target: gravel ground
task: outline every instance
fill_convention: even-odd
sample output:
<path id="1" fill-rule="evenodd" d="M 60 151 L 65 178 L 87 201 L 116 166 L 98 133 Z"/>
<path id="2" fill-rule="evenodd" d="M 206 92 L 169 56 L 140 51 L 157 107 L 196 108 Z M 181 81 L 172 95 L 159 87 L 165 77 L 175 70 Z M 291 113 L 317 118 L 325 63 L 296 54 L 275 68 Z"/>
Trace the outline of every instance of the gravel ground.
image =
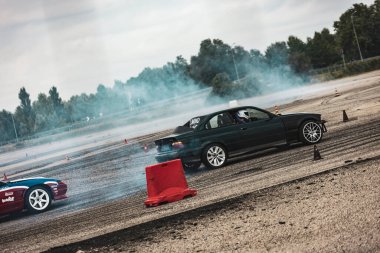
<path id="1" fill-rule="evenodd" d="M 379 158 L 368 161 L 363 161 L 298 181 L 277 186 L 198 209 L 188 213 L 174 216 L 160 221 L 150 223 L 113 234 L 107 237 L 100 237 L 92 241 L 57 249 L 58 251 L 73 252 L 80 250 L 88 252 L 242 252 L 380 252 L 380 173 Z"/>
<path id="2" fill-rule="evenodd" d="M 318 85 L 331 88 L 331 93 L 317 93 L 310 97 L 302 97 L 291 103 L 279 107 L 282 113 L 309 111 L 321 113 L 327 121 L 328 131 L 318 146 L 324 159 L 312 162 L 312 146 L 295 145 L 283 150 L 273 149 L 231 160 L 227 166 L 217 170 L 208 170 L 203 167 L 187 174 L 188 184 L 198 190 L 198 195 L 191 199 L 147 209 L 142 205 L 146 197 L 143 167 L 153 159 L 153 153 L 141 153 L 141 146 L 163 134 L 153 134 L 133 144 L 140 152 L 134 152 L 130 147 L 119 142 L 110 143 L 75 153 L 72 160 L 63 162 L 47 161 L 45 166 L 40 166 L 44 161 L 16 169 L 24 176 L 41 176 L 61 178 L 68 182 L 70 199 L 66 202 L 57 203 L 47 212 L 37 215 L 22 214 L 11 217 L 0 218 L 0 252 L 38 252 L 50 249 L 56 252 L 75 252 L 79 249 L 90 250 L 112 251 L 116 244 L 120 250 L 134 249 L 141 251 L 153 250 L 162 251 L 185 249 L 195 251 L 202 249 L 213 252 L 234 250 L 233 242 L 254 241 L 254 238 L 272 238 L 265 244 L 247 244 L 241 251 L 261 250 L 288 251 L 311 251 L 314 244 L 322 251 L 360 251 L 359 244 L 347 245 L 346 237 L 357 232 L 345 228 L 362 228 L 363 241 L 376 251 L 379 231 L 372 227 L 364 228 L 356 224 L 367 219 L 378 221 L 379 214 L 367 213 L 364 208 L 352 218 L 351 213 L 340 212 L 343 208 L 331 209 L 347 219 L 347 223 L 339 225 L 339 220 L 329 220 L 330 215 L 323 216 L 327 226 L 313 227 L 317 223 L 301 218 L 317 209 L 316 200 L 325 199 L 324 204 L 334 206 L 333 200 L 339 200 L 346 196 L 343 189 L 333 194 L 318 195 L 325 188 L 312 184 L 302 187 L 295 192 L 306 194 L 302 205 L 289 196 L 287 203 L 281 201 L 267 189 L 280 184 L 274 192 L 282 189 L 285 183 L 331 170 L 340 175 L 344 167 L 350 167 L 347 171 L 366 170 L 363 174 L 351 174 L 352 185 L 362 186 L 369 185 L 373 187 L 362 189 L 362 195 L 352 194 L 352 211 L 365 200 L 369 201 L 379 195 L 374 190 L 377 183 L 369 180 L 378 180 L 374 173 L 362 178 L 375 169 L 380 153 L 380 70 L 357 76 Z M 273 212 L 273 219 L 254 220 L 254 216 L 234 219 L 232 213 L 243 213 L 244 209 L 231 211 L 229 217 L 218 211 L 223 209 L 226 214 L 230 209 L 218 205 L 227 201 L 232 208 L 237 208 L 230 199 L 243 203 L 246 198 L 251 198 L 255 212 L 267 211 L 266 216 Z M 218 206 L 211 211 L 220 222 L 214 224 L 210 223 L 204 227 L 204 238 L 195 240 L 208 243 L 198 244 L 186 239 L 202 233 L 202 222 L 192 224 L 193 232 L 176 239 L 172 238 L 188 229 L 185 225 L 193 219 L 202 219 L 195 214 L 213 206 Z M 300 243 L 305 236 L 301 232 L 298 238 L 295 234 L 288 240 L 285 233 L 279 233 L 286 228 L 297 228 L 306 233 L 312 228 L 323 232 L 312 236 L 316 241 L 310 241 L 310 248 Z M 155 229 L 164 235 L 166 230 L 161 230 L 155 225 L 171 227 L 173 216 L 185 220 L 167 235 L 161 238 L 155 234 L 145 236 Z M 255 226 L 245 230 L 236 228 L 245 222 L 260 225 L 262 230 L 251 233 L 242 231 L 255 231 Z M 140 229 L 144 231 L 140 238 L 128 239 L 124 233 L 136 234 Z M 349 117 L 354 120 L 342 123 L 342 110 L 346 110 Z M 258 207 L 259 199 L 261 204 L 277 203 L 273 210 L 267 207 Z M 165 244 L 150 245 L 152 239 L 157 237 Z M 320 190 L 302 192 L 304 187 L 315 187 Z M 325 234 L 337 241 L 324 243 Z M 351 165 L 355 160 L 377 159 Z M 335 86 L 339 88 L 341 96 L 334 97 Z M 316 196 L 308 207 L 306 197 Z M 327 189 L 330 181 L 324 180 Z M 218 228 L 225 220 L 227 225 Z M 365 205 L 377 204 L 375 200 Z M 334 236 L 328 231 L 335 231 Z"/>

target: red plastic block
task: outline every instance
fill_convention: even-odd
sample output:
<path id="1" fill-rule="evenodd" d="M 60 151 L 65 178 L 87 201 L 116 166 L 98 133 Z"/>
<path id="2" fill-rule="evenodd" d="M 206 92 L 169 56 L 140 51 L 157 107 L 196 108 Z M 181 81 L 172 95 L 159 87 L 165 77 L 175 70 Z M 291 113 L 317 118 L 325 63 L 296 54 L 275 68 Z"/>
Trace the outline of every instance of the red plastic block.
<path id="1" fill-rule="evenodd" d="M 149 166 L 145 168 L 146 171 L 147 189 L 148 198 L 143 202 L 147 207 L 152 206 L 157 206 L 161 203 L 169 202 L 173 202 L 181 200 L 186 197 L 191 197 L 196 195 L 197 191 L 194 189 L 189 189 L 184 173 L 182 165 L 181 160 L 178 159 L 171 161 L 157 164 Z"/>

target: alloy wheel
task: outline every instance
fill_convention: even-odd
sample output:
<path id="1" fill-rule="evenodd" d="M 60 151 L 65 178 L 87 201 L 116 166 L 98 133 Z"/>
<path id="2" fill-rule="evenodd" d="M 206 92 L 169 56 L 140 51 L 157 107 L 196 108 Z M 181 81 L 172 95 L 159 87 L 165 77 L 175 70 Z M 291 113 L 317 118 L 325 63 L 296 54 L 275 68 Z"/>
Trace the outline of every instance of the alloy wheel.
<path id="1" fill-rule="evenodd" d="M 226 156 L 225 152 L 221 147 L 217 146 L 212 146 L 208 149 L 207 153 L 206 158 L 209 164 L 215 167 L 218 167 L 225 163 L 225 159 L 226 161 Z"/>
<path id="2" fill-rule="evenodd" d="M 320 126 L 320 125 L 314 122 L 309 122 L 303 126 L 303 135 L 306 141 L 307 141 L 310 143 L 315 143 L 319 141 L 321 139 L 322 135 L 322 130 Z"/>
<path id="3" fill-rule="evenodd" d="M 38 211 L 41 211 L 45 209 L 49 206 L 50 202 L 50 197 L 48 193 L 43 189 L 36 189 L 32 191 L 29 196 L 29 203 L 32 208 Z"/>

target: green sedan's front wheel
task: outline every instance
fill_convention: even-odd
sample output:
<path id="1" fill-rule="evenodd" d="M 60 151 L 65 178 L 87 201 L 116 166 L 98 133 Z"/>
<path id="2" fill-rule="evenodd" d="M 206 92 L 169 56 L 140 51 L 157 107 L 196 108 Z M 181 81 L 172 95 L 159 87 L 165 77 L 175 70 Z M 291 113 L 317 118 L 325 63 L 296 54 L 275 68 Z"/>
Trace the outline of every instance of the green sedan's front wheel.
<path id="1" fill-rule="evenodd" d="M 314 121 L 310 120 L 308 120 L 302 124 L 299 130 L 300 139 L 303 143 L 308 144 L 315 144 L 321 141 L 321 140 L 323 136 L 323 131 L 321 125 Z"/>

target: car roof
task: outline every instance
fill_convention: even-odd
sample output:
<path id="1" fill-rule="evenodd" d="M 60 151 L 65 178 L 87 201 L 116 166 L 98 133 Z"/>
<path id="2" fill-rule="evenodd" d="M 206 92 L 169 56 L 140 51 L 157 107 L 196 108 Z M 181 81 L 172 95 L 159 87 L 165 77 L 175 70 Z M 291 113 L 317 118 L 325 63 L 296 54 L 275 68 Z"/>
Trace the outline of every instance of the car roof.
<path id="1" fill-rule="evenodd" d="M 235 107 L 226 109 L 219 111 L 214 112 L 207 115 L 206 116 L 214 115 L 226 112 L 232 111 L 236 111 L 248 108 L 251 108 L 260 110 L 264 111 L 266 111 L 262 109 L 254 106 L 238 106 L 240 107 Z"/>
<path id="2" fill-rule="evenodd" d="M 240 107 L 235 107 L 222 110 L 213 112 L 208 114 L 200 115 L 192 117 L 191 119 L 198 118 L 209 117 L 207 116 L 219 114 L 225 112 L 233 111 L 238 110 L 249 108 L 251 108 L 265 111 L 266 110 L 253 106 L 238 106 Z"/>
<path id="3" fill-rule="evenodd" d="M 197 127 L 201 125 L 207 120 L 213 116 L 223 113 L 232 111 L 236 111 L 244 109 L 249 108 L 255 109 L 270 113 L 270 112 L 267 111 L 263 109 L 253 106 L 238 106 L 240 107 L 235 107 L 222 110 L 210 113 L 205 115 L 193 117 L 192 119 L 195 118 L 200 118 L 204 117 Z"/>

